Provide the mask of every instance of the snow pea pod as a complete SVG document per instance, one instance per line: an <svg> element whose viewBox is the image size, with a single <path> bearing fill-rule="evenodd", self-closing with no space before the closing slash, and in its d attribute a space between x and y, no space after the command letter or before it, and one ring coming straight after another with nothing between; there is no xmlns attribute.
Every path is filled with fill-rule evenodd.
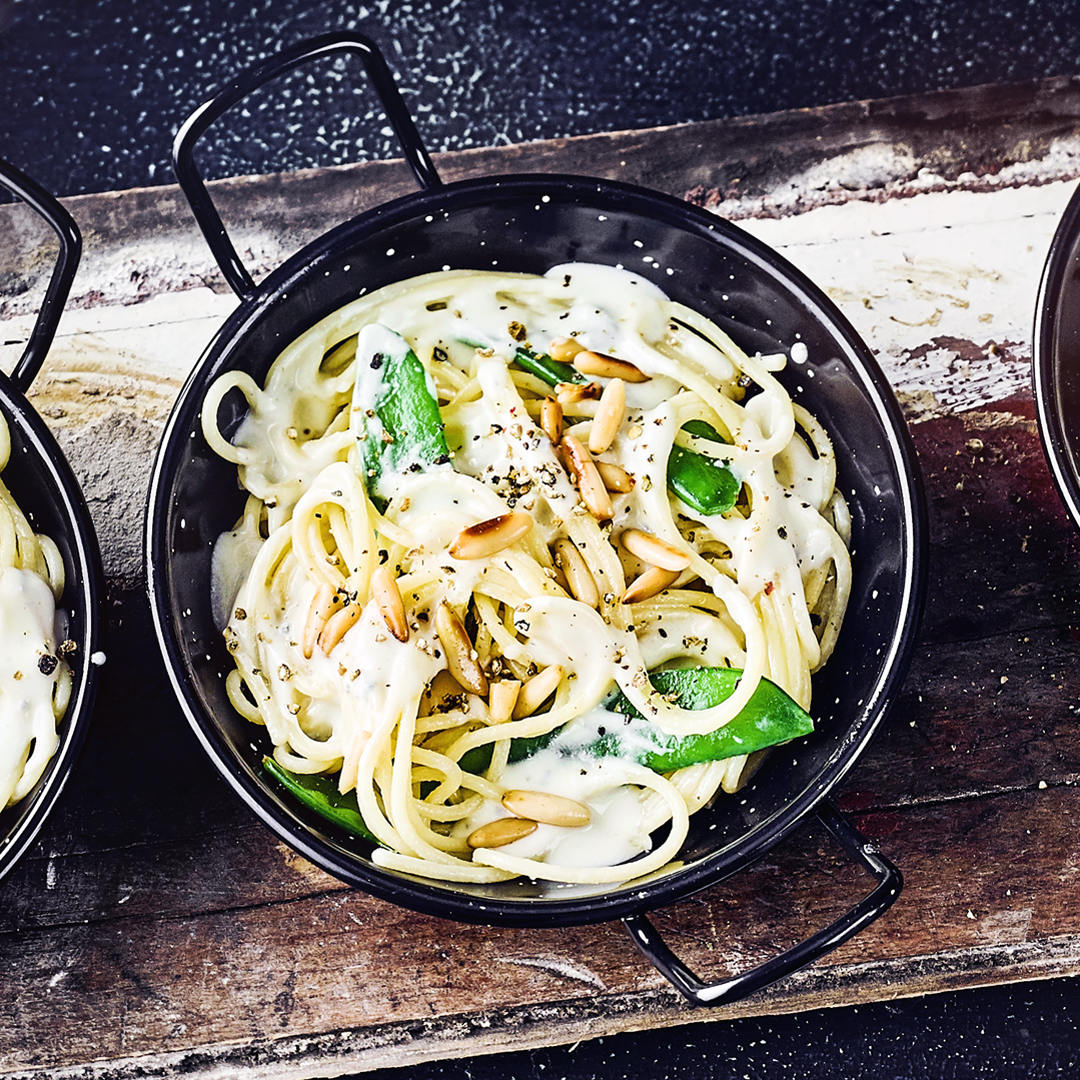
<svg viewBox="0 0 1080 1080"><path fill-rule="evenodd" d="M333 778L322 774L295 774L285 769L271 757L263 757L263 769L302 804L347 832L377 843L380 843L367 827L360 813L355 792L340 793Z"/></svg>
<svg viewBox="0 0 1080 1080"><path fill-rule="evenodd" d="M727 466L711 458L675 444L671 451L668 462L667 482L670 489L689 506L703 514L714 515L726 512L735 505L741 485ZM716 442L725 441L708 423L693 419L683 426L682 430L694 436Z"/></svg>
<svg viewBox="0 0 1080 1080"><path fill-rule="evenodd" d="M536 352L519 345L512 360L522 368L544 381L551 387L555 387L561 383L583 383L587 381L586 377L570 364L555 360L549 354Z"/></svg>
<svg viewBox="0 0 1080 1080"><path fill-rule="evenodd" d="M360 331L357 341L356 378L352 407L353 429L360 444L365 487L383 503L393 496L393 474L427 471L430 467L449 463L450 457L434 386L425 368L405 339L391 329L378 324L370 324Z"/></svg>
<svg viewBox="0 0 1080 1080"><path fill-rule="evenodd" d="M770 681L762 679L744 708L726 726L703 735L670 736L645 719L619 691L605 706L541 737L512 740L508 758L512 764L547 748L566 756L598 757L613 756L631 760L661 773L695 764L738 756L790 741L813 732L813 719L790 696ZM743 673L739 668L689 668L654 672L649 678L656 690L684 709L699 710L717 706L733 693ZM474 773L482 772L490 762L491 747L479 747L466 753L460 761L461 768Z"/></svg>

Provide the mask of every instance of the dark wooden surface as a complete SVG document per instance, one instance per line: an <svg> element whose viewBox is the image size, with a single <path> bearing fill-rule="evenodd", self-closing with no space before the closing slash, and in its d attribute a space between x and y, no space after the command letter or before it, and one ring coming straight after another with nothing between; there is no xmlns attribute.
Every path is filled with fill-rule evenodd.
<svg viewBox="0 0 1080 1080"><path fill-rule="evenodd" d="M932 527L927 611L909 677L884 729L837 796L840 807L902 867L907 884L899 903L867 931L811 968L737 1005L707 1015L691 1011L636 952L619 924L549 931L480 929L413 914L350 890L291 852L258 823L213 771L173 702L150 629L148 608L137 579L113 573L108 654L93 728L78 772L36 846L0 891L0 1067L7 1075L223 1075L316 1076L724 1018L795 1011L1080 972L1080 916L1073 899L1080 870L1080 664L1080 539L1052 489L1027 394L914 423ZM813 823L740 876L655 915L656 923L692 968L719 977L769 956L822 925L868 886ZM668 191L721 191L724 170L695 164L726 141L720 129L626 135L505 152L504 171L535 159L574 172L587 161L649 181L654 157L682 153L688 165L665 180ZM235 208L257 195L293 218L272 233L294 242L312 220L372 197L393 165L376 165L357 194L354 170L233 183L220 189ZM173 189L70 201L86 213L91 251L109 230L190 244ZM888 111L861 108L757 121L760 142L790 148L833 115L833 145L878 139ZM1077 114L1078 85L1065 79L1016 100L1019 111L1053 98L1032 123L1032 137ZM493 171L488 151L445 160L446 171ZM303 191L331 193L303 220ZM980 154L998 137L984 109ZM169 288L193 287L182 266ZM910 102L891 112L896 135ZM955 113L945 144L960 144ZM124 483L131 489L146 479L137 469ZM938 98L919 115L947 108Z"/></svg>
<svg viewBox="0 0 1080 1080"><path fill-rule="evenodd" d="M416 915L347 889L288 851L255 821L212 770L172 704L139 592L116 595L101 702L80 771L36 850L5 883L0 922L5 962L0 983L0 1062L15 1070L134 1058L165 1073L194 1050L190 1064L241 1067L257 1052L301 1069L307 1058L287 1042L304 1032L320 1054L362 1066L503 1047L572 1041L592 1034L698 1021L640 958L619 925L548 931L483 929ZM916 427L932 521L931 581L925 623L909 678L884 730L843 789L838 803L904 870L907 885L898 904L867 931L813 968L722 1013L727 1016L845 1004L1080 970L1080 919L1073 898L1080 867L1080 792L1074 786L1080 753L1077 537L1051 488L1026 401L1001 403L1011 422L984 427L977 416L933 421ZM770 955L821 925L867 886L815 826L774 850L751 871L655 916L657 925L695 968L718 976Z"/></svg>

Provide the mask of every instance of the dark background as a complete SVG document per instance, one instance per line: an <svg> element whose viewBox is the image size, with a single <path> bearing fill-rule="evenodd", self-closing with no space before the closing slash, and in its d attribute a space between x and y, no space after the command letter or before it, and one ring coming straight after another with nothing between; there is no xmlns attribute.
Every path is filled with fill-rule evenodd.
<svg viewBox="0 0 1080 1080"><path fill-rule="evenodd" d="M0 152L59 195L170 183L169 147L177 122L234 72L301 38L336 29L359 29L374 37L387 55L429 150L437 151L663 125L1002 81L1021 81L1080 72L1080 4L1073 0L711 0L411 0L0 0ZM362 82L308 68L228 122L229 132L202 160L207 176L255 173L392 156L393 146Z"/></svg>
<svg viewBox="0 0 1080 1080"><path fill-rule="evenodd" d="M234 72L304 37L336 29L361 29L382 46L430 151L665 125L947 88L1080 73L1080 1L948 0L751 0L704 3L675 0L533 0L438 0L346 2L339 0L0 0L0 153L59 196L171 183L170 145L177 122ZM622 1035L566 1047L368 1074L401 1080L584 1080L595 1077L789 1078L793 1080L1080 1076L1074 980L1056 980L784 1017L698 1024L652 1033ZM199 160L208 177L322 166L395 155L395 147L366 87L332 63L325 72L310 67L262 93L205 146Z"/></svg>

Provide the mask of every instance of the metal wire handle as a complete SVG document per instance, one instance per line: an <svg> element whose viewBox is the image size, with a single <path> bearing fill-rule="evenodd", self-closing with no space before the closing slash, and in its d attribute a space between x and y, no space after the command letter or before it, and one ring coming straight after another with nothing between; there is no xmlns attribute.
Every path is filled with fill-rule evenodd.
<svg viewBox="0 0 1080 1080"><path fill-rule="evenodd" d="M897 867L875 849L835 808L828 800L818 807L817 816L850 857L870 872L878 883L871 893L828 926L790 949L748 971L716 983L706 983L689 970L671 951L645 916L630 916L623 920L635 942L654 966L694 1005L713 1006L735 1002L795 971L831 951L861 931L886 911L897 898L902 888L902 876Z"/></svg>
<svg viewBox="0 0 1080 1080"><path fill-rule="evenodd" d="M8 162L0 158L0 185L36 211L56 233L60 244L58 256L35 325L23 353L12 370L10 380L23 394L27 391L45 359L52 343L81 258L82 240L78 227L70 215L53 196Z"/></svg>
<svg viewBox="0 0 1080 1080"><path fill-rule="evenodd" d="M383 57L374 43L362 34L334 33L304 41L282 51L264 63L237 76L219 93L201 104L180 127L173 143L173 160L177 178L208 244L226 280L241 299L250 299L257 287L241 261L208 192L193 158L194 145L209 126L231 107L264 84L312 60L343 53L359 55L401 146L405 158L421 187L425 189L441 185L441 181Z"/></svg>

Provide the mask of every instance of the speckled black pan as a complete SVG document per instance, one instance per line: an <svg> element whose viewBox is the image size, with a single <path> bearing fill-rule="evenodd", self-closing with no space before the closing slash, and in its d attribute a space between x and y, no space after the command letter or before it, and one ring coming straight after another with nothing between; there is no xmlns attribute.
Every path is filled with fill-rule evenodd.
<svg viewBox="0 0 1080 1080"><path fill-rule="evenodd" d="M82 749L96 691L101 644L104 623L102 573L96 536L81 490L52 434L26 400L25 393L47 355L80 258L81 240L76 224L56 200L11 165L0 160L0 185L35 209L51 226L60 240L59 257L28 345L10 376L0 373L0 409L10 428L11 454L2 478L35 530L53 538L64 560L66 584L59 606L68 618L67 636L78 646L68 659L74 672L71 700L59 726L59 748L33 790L19 803L0 812L0 877L9 872L37 835L64 788Z"/></svg>
<svg viewBox="0 0 1080 1080"><path fill-rule="evenodd" d="M1037 302L1033 341L1033 385L1038 424L1051 473L1067 510L1076 524L1080 527L1080 191L1079 187L1071 198L1054 236L1044 269Z"/></svg>
<svg viewBox="0 0 1080 1080"><path fill-rule="evenodd" d="M190 118L176 138L177 174L223 272L242 302L213 340L178 398L154 467L147 518L147 576L156 627L178 699L212 760L252 809L287 842L321 867L360 888L410 908L464 921L523 926L567 925L623 918L641 948L690 1000L704 1005L733 1000L826 952L885 910L900 891L901 876L835 812L825 797L856 761L900 689L923 601L926 531L918 470L904 421L868 349L822 293L776 253L735 227L689 204L639 188L585 177L513 175L442 185L378 52L363 37L328 36L284 52L275 61L237 79ZM641 885L560 888L526 881L492 885L446 885L376 868L367 846L287 801L263 780L259 762L268 748L259 729L233 713L223 685L231 663L210 615L211 544L239 517L243 503L233 466L212 454L201 435L199 416L206 389L222 372L240 367L261 381L282 346L360 293L415 275L448 267L537 272L573 260L625 265L721 324L748 350L776 351L802 339L811 359L785 373L789 388L832 432L840 464L840 484L854 515L854 594L838 651L815 682L817 734L776 752L746 790L694 815L679 869ZM310 58L342 50L362 58L422 190L352 219L303 249L257 286L242 266L192 161L192 147L207 126L258 85ZM711 987L696 978L659 941L644 913L704 888L750 863L814 813L878 882L871 894L830 927L759 968ZM239 394L225 398L218 419L226 435L235 431L247 408Z"/></svg>

